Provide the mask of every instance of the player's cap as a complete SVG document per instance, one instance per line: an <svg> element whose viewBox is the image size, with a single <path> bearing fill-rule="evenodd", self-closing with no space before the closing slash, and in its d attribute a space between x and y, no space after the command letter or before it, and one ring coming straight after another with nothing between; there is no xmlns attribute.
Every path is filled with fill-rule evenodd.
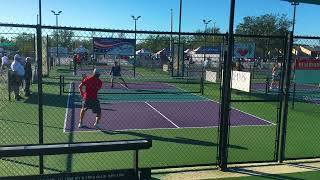
<svg viewBox="0 0 320 180"><path fill-rule="evenodd" d="M27 63L31 63L31 58L29 57L27 57L26 60Z"/></svg>
<svg viewBox="0 0 320 180"><path fill-rule="evenodd" d="M93 72L93 75L100 75L101 74L99 69L97 69L95 68Z"/></svg>
<svg viewBox="0 0 320 180"><path fill-rule="evenodd" d="M20 62L21 58L19 54L15 54L14 56L14 60Z"/></svg>

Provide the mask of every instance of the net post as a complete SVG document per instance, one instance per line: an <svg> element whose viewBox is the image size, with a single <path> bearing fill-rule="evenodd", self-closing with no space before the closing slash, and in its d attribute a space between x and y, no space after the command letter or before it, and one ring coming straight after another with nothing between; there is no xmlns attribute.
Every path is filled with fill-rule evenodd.
<svg viewBox="0 0 320 180"><path fill-rule="evenodd" d="M64 90L65 86L64 75L63 77L62 75L62 92L65 92L65 88Z"/></svg>
<svg viewBox="0 0 320 180"><path fill-rule="evenodd" d="M204 95L204 82L203 71L202 74L200 81L200 89L201 95Z"/></svg>
<svg viewBox="0 0 320 180"><path fill-rule="evenodd" d="M270 84L269 86L270 82L269 77L267 77L266 80L265 93L265 94L269 93L269 88Z"/></svg>

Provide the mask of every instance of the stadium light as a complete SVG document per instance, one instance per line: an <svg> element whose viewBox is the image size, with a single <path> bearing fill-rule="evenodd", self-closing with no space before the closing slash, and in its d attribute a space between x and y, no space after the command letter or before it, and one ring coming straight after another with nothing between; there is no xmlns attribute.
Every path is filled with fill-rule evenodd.
<svg viewBox="0 0 320 180"><path fill-rule="evenodd" d="M57 42L56 47L57 51L56 49L56 56L58 59L58 64L60 65L59 51L58 48L58 39L59 41L58 37L59 39L58 31L57 29L57 33L56 42ZM58 17L62 12L63 11L58 11L57 13L53 10L50 11L56 16L56 27L58 27Z"/></svg>
<svg viewBox="0 0 320 180"><path fill-rule="evenodd" d="M132 19L133 19L135 24L134 28L135 34L135 40L134 55L134 75L133 75L135 79L135 73L136 75L135 70L136 56L136 37L137 25L137 21L140 17L141 19L141 16L136 17L133 15L131 15Z"/></svg>
<svg viewBox="0 0 320 180"><path fill-rule="evenodd" d="M207 43L207 35L205 35L204 40L205 41L204 44L204 57L203 61L205 61L202 63L205 63L206 57ZM204 33L206 33L207 29L207 25L213 20L207 20L203 19L203 22L205 25ZM203 64L202 68L206 68L205 67L205 64ZM201 71L203 72L204 69Z"/></svg>
<svg viewBox="0 0 320 180"><path fill-rule="evenodd" d="M213 20L207 20L203 19L203 21L205 25L205 33L207 29L207 25Z"/></svg>

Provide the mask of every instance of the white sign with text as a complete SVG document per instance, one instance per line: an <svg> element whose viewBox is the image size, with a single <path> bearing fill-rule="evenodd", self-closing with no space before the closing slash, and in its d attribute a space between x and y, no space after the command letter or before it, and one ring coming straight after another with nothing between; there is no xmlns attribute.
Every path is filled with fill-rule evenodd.
<svg viewBox="0 0 320 180"><path fill-rule="evenodd" d="M231 85L232 89L240 90L241 91L250 92L251 78L251 74L250 72L236 71L232 71L232 80Z"/></svg>

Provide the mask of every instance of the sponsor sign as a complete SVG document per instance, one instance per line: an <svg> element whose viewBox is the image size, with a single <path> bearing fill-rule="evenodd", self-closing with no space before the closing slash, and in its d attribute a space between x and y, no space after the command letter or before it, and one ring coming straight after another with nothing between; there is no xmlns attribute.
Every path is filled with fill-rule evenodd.
<svg viewBox="0 0 320 180"><path fill-rule="evenodd" d="M215 83L216 81L217 83L217 72L207 71L206 70L206 74L205 78L206 76L206 81Z"/></svg>
<svg viewBox="0 0 320 180"><path fill-rule="evenodd" d="M241 91L250 92L251 78L251 73L249 72L236 71L232 71L232 80L231 85L232 89L240 90Z"/></svg>
<svg viewBox="0 0 320 180"><path fill-rule="evenodd" d="M135 53L134 49L135 45L135 40L133 39L129 39L109 38L93 38L93 48L94 52L100 54L98 53L109 55L116 55L129 56L133 56Z"/></svg>
<svg viewBox="0 0 320 180"><path fill-rule="evenodd" d="M320 83L320 60L308 59L297 59L295 62L295 68L294 81L297 83L301 83L305 84L306 83Z"/></svg>

